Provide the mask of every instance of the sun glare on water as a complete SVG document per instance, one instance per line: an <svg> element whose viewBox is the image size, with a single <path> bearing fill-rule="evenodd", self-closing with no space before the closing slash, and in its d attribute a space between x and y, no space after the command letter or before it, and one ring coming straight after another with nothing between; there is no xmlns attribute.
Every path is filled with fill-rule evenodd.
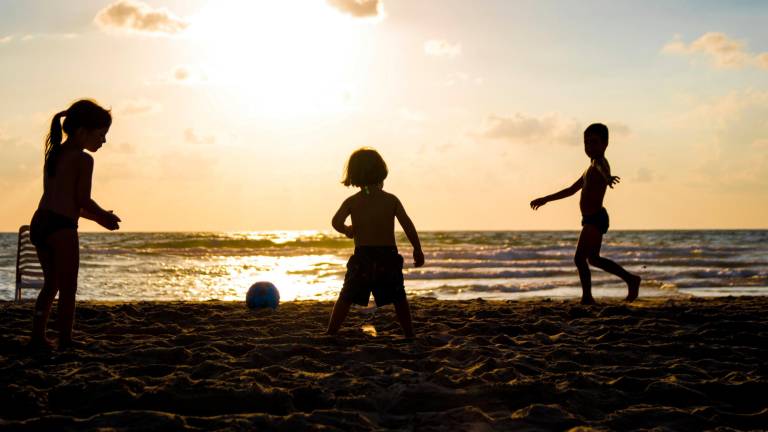
<svg viewBox="0 0 768 432"><path fill-rule="evenodd" d="M226 89L235 97L240 98L246 110L252 114L286 115L344 110L353 105L359 65L364 33L368 24L356 22L319 0L283 0L279 1L212 1L194 18L191 35L200 42L205 73L212 84Z"/></svg>

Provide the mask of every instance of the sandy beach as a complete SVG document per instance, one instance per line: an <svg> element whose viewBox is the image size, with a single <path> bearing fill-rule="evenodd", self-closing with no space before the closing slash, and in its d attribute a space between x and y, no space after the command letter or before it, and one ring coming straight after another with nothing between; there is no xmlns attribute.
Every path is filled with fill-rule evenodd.
<svg viewBox="0 0 768 432"><path fill-rule="evenodd" d="M102 428L129 430L536 430L664 428L668 430L699 430L721 427L752 430L768 427L768 296L712 299L641 300L629 306L613 300L591 308L560 300L506 301L446 301L415 299L412 306L418 337L414 342L401 339L392 308L382 308L371 314L354 309L338 337L323 336L332 302L287 302L277 310L249 311L242 303L196 302L104 304L79 303L75 334L84 346L67 352L33 353L26 348L32 304L0 303L0 430L80 430Z"/></svg>

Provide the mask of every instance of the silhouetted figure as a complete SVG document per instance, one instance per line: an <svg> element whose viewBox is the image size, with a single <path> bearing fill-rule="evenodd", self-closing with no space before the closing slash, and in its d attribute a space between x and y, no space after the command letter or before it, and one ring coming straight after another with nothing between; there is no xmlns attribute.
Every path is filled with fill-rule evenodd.
<svg viewBox="0 0 768 432"><path fill-rule="evenodd" d="M609 216L603 205L603 200L607 187L619 183L620 178L611 175L609 164L604 155L609 139L608 129L604 124L596 123L589 126L584 132L584 140L585 152L591 159L590 165L580 178L569 187L554 194L533 200L530 205L534 211L548 202L568 197L581 190L580 201L580 208L582 215L582 229L574 258L583 290L581 304L595 304L591 291L591 281L590 264L619 277L627 283L628 289L627 301L634 301L638 295L641 278L630 273L616 263L600 256L602 237L609 229Z"/></svg>
<svg viewBox="0 0 768 432"><path fill-rule="evenodd" d="M36 347L52 348L53 344L46 336L46 328L53 300L58 292L59 348L65 348L73 344L72 336L79 265L78 217L83 217L94 221L110 230L118 229L120 220L118 216L101 208L91 197L91 186L94 163L93 157L83 151L96 152L106 142L105 137L112 122L111 113L90 100L81 100L53 117L45 148L44 181L44 192L30 225L31 242L35 245L44 275L44 285L37 299L34 313L31 346ZM62 142L62 120L66 140Z"/></svg>
<svg viewBox="0 0 768 432"><path fill-rule="evenodd" d="M349 311L351 304L367 305L372 291L377 306L394 304L397 316L406 337L410 338L414 336L409 305L404 288L403 268L403 257L398 254L394 231L394 218L398 220L413 248L414 266L419 267L424 266L424 257L417 232L399 199L394 195L383 190L383 183L388 173L387 166L378 152L369 148L362 148L352 153L347 163L345 176L342 182L345 186L358 186L361 190L344 201L332 220L333 229L355 240L355 251L348 261L344 284L330 318L327 333L334 334L339 330ZM347 216L351 216L352 225L345 225Z"/></svg>

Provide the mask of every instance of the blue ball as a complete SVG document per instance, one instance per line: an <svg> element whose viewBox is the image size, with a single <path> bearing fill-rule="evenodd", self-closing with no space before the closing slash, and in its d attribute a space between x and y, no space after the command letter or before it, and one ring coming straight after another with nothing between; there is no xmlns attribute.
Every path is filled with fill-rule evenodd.
<svg viewBox="0 0 768 432"><path fill-rule="evenodd" d="M278 307L280 296L278 289L270 282L262 281L253 284L249 289L246 296L246 303L249 308L261 308L268 307L275 309Z"/></svg>

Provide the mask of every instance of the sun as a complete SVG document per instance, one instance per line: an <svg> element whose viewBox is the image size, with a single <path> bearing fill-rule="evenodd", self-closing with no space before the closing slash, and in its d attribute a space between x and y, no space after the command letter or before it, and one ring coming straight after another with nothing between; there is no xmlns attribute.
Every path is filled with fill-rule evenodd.
<svg viewBox="0 0 768 432"><path fill-rule="evenodd" d="M361 65L365 63L364 38L367 26L339 13L321 0L287 0L283 1L217 1L209 3L193 20L191 36L200 42L201 66L211 83L229 92L252 113L288 114L342 109L350 105L352 93L359 84Z"/></svg>

